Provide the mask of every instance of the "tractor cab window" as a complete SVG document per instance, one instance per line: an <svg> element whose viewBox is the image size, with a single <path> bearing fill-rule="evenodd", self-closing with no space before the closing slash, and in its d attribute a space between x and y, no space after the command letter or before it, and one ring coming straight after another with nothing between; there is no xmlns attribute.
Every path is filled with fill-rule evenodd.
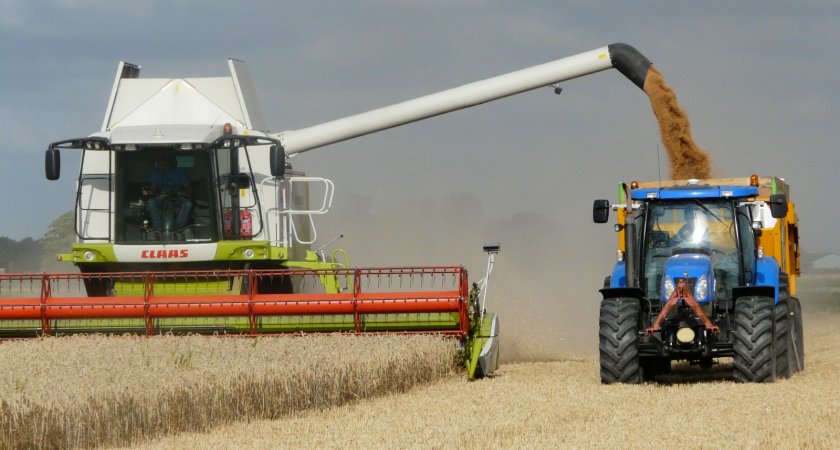
<svg viewBox="0 0 840 450"><path fill-rule="evenodd" d="M757 246L754 233L749 206L741 206L737 208L738 223L741 239L744 273L744 278L740 284L745 285L748 283L754 283L756 260L756 250Z"/></svg>
<svg viewBox="0 0 840 450"><path fill-rule="evenodd" d="M168 147L133 151L116 152L116 242L126 244L145 243L206 242L217 240L215 220L210 212L214 201L210 187L213 173L209 153L177 151Z"/></svg>
<svg viewBox="0 0 840 450"><path fill-rule="evenodd" d="M710 256L715 269L716 289L718 296L731 296L731 288L738 285L739 266L734 215L731 203L717 200L693 200L674 202L654 202L649 207L647 227L643 245L644 263L643 267L646 295L650 298L658 298L661 280L666 260L675 254L686 253L702 253Z"/></svg>

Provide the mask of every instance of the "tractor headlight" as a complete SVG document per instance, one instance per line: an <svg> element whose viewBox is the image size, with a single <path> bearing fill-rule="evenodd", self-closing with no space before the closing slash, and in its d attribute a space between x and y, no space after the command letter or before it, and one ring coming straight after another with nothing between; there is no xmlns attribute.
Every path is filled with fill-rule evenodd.
<svg viewBox="0 0 840 450"><path fill-rule="evenodd" d="M675 290L675 286L673 280L670 275L666 274L663 278L663 284L662 291L663 299L665 300L669 299Z"/></svg>
<svg viewBox="0 0 840 450"><path fill-rule="evenodd" d="M706 300L708 295L708 284L709 280L707 274L702 274L698 279L695 286L695 298L700 301Z"/></svg>

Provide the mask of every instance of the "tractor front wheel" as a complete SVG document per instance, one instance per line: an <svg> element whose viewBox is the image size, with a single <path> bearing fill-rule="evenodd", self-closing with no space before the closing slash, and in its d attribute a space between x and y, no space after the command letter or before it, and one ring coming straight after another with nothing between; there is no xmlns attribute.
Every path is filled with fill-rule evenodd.
<svg viewBox="0 0 840 450"><path fill-rule="evenodd" d="M602 384L623 383L636 384L642 382L642 373L638 351L638 339L640 304L638 299L620 297L601 300L599 328L600 375Z"/></svg>
<svg viewBox="0 0 840 450"><path fill-rule="evenodd" d="M741 382L773 382L776 378L774 345L774 302L772 298L759 296L740 297L736 300L733 333L734 338L733 347L734 378Z"/></svg>

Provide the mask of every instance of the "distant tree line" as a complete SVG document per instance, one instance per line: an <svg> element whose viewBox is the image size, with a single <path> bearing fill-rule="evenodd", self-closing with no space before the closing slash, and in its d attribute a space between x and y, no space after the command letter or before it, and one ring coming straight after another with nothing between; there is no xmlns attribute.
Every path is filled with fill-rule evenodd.
<svg viewBox="0 0 840 450"><path fill-rule="evenodd" d="M60 253L66 253L70 251L70 246L74 241L74 214L72 210L56 218L50 225L46 233L38 240L28 237L18 241L4 236L0 238L0 271L11 272L32 272L61 270L68 271L72 270L72 266L67 263L61 263L56 260L56 255Z"/></svg>

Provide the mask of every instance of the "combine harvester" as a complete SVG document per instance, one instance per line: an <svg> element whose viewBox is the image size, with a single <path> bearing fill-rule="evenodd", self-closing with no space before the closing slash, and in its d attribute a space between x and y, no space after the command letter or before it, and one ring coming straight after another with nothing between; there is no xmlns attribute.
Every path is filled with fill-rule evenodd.
<svg viewBox="0 0 840 450"><path fill-rule="evenodd" d="M242 335L319 332L372 333L388 332L445 334L460 341L470 378L484 377L498 366L498 317L485 309L487 282L498 246L488 246L487 277L471 286L465 267L350 268L344 251L311 250L317 238L313 217L327 213L333 200L333 182L293 171L288 158L308 150L550 85L559 93L556 83L615 67L641 88L650 62L629 45L613 45L352 116L293 131L269 134L246 63L229 59L230 77L139 79L140 67L120 61L101 130L86 137L53 142L46 153L46 177L55 181L60 175L60 148L82 151L75 206L76 242L69 253L58 257L75 265L80 273L0 274L0 332L5 338L78 333L190 333Z"/></svg>

